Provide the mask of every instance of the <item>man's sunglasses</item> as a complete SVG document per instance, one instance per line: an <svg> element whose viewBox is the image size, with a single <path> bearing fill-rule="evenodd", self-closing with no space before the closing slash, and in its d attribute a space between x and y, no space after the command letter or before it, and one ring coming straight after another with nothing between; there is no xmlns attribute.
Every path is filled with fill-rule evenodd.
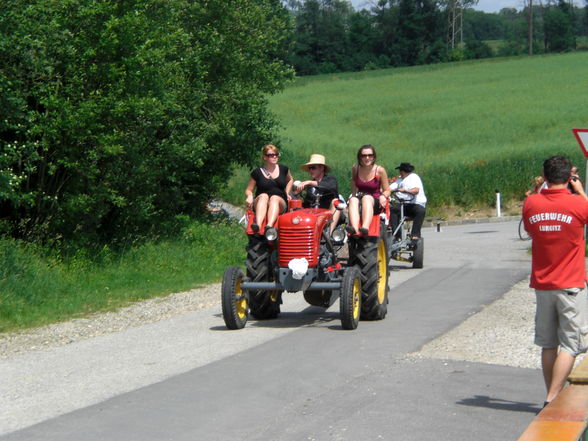
<svg viewBox="0 0 588 441"><path fill-rule="evenodd" d="M308 166L308 169L311 170L315 170L320 168L320 166L316 165L315 165Z"/></svg>

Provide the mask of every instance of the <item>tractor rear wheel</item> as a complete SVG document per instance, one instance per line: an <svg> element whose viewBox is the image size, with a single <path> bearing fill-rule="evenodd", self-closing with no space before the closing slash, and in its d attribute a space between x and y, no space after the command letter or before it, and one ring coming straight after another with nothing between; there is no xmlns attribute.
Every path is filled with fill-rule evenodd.
<svg viewBox="0 0 588 441"><path fill-rule="evenodd" d="M247 272L247 276L250 282L273 282L274 278L271 266L271 250L265 238L250 236L247 248L247 257L246 262ZM277 317L280 311L280 300L281 292L272 290L249 290L249 306L251 315L257 319L272 319Z"/></svg>
<svg viewBox="0 0 588 441"><path fill-rule="evenodd" d="M244 327L248 318L248 304L247 293L241 289L241 285L244 275L242 269L236 266L233 266L226 269L224 273L221 292L222 302L222 310L223 318L228 329L240 329Z"/></svg>
<svg viewBox="0 0 588 441"><path fill-rule="evenodd" d="M342 328L346 330L353 330L357 328L360 317L361 305L361 278L360 271L354 267L350 267L345 271L341 287L340 302L340 315Z"/></svg>
<svg viewBox="0 0 588 441"><path fill-rule="evenodd" d="M415 246L412 257L412 267L415 268L423 268L424 254L424 241L422 237L418 239L418 240L415 244Z"/></svg>
<svg viewBox="0 0 588 441"><path fill-rule="evenodd" d="M361 316L361 320L379 320L384 319L387 313L388 293L388 279L389 275L388 256L386 241L379 237L377 238L365 238L356 240L352 247L350 254L351 265L356 265L359 269L361 273L361 287L362 293Z"/></svg>

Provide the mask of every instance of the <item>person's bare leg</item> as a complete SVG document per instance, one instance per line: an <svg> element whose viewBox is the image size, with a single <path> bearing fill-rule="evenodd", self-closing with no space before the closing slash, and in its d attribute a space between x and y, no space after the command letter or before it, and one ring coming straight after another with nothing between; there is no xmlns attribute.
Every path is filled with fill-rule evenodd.
<svg viewBox="0 0 588 441"><path fill-rule="evenodd" d="M369 195L365 195L362 199L362 227L368 230L372 221L374 209L374 198Z"/></svg>
<svg viewBox="0 0 588 441"><path fill-rule="evenodd" d="M254 202L255 222L260 228L266 216L268 209L268 204L269 198L267 194L263 193L258 196Z"/></svg>
<svg viewBox="0 0 588 441"><path fill-rule="evenodd" d="M280 197L275 195L270 198L269 202L269 206L267 218L267 227L273 227L277 219L279 214L284 210L285 204L284 200Z"/></svg>
<svg viewBox="0 0 588 441"><path fill-rule="evenodd" d="M355 197L350 198L348 209L350 225L357 231L359 227L359 199Z"/></svg>
<svg viewBox="0 0 588 441"><path fill-rule="evenodd" d="M332 201L330 205L330 209L333 214L332 221L330 225L330 227L329 232L332 233L335 229L336 228L341 215L341 212L334 206L333 201Z"/></svg>
<svg viewBox="0 0 588 441"><path fill-rule="evenodd" d="M560 351L557 355L555 362L552 367L551 381L548 390L546 400L547 402L551 402L565 386L568 377L574 365L575 357L564 351Z"/></svg>
<svg viewBox="0 0 588 441"><path fill-rule="evenodd" d="M553 367L557 358L558 348L543 348L541 354L541 359L542 369L546 390L548 391L551 384L553 373Z"/></svg>

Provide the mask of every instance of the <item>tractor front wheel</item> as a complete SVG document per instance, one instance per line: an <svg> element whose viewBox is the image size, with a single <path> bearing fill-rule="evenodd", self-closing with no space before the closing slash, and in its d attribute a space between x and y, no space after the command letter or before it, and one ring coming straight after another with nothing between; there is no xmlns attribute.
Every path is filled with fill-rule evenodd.
<svg viewBox="0 0 588 441"><path fill-rule="evenodd" d="M359 270L354 267L350 267L345 271L342 283L340 298L340 313L342 328L346 330L353 330L357 328L360 317L361 305L361 276Z"/></svg>
<svg viewBox="0 0 588 441"><path fill-rule="evenodd" d="M387 313L388 295L388 279L389 275L388 260L388 254L386 242L380 237L376 238L364 238L355 241L350 252L350 256L351 264L357 266L361 273L361 287L362 293L361 316L361 320L379 320L384 319Z"/></svg>
<svg viewBox="0 0 588 441"><path fill-rule="evenodd" d="M247 293L241 289L241 285L244 275L242 270L237 265L226 269L223 277L221 294L222 298L222 310L223 318L228 329L240 329L244 327L248 318L248 302Z"/></svg>
<svg viewBox="0 0 588 441"><path fill-rule="evenodd" d="M273 282L274 280L271 263L271 250L266 240L262 238L251 237L247 249L247 258L246 263L248 279L252 282ZM281 291L272 290L249 290L249 306L252 317L259 320L276 318L280 312Z"/></svg>

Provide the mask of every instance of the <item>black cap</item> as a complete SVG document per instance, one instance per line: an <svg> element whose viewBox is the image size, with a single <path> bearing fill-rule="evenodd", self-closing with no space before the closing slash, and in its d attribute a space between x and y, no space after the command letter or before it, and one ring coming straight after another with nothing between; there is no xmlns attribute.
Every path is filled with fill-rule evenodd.
<svg viewBox="0 0 588 441"><path fill-rule="evenodd" d="M397 167L395 168L397 169L404 172L411 173L416 168L409 163L403 162Z"/></svg>

